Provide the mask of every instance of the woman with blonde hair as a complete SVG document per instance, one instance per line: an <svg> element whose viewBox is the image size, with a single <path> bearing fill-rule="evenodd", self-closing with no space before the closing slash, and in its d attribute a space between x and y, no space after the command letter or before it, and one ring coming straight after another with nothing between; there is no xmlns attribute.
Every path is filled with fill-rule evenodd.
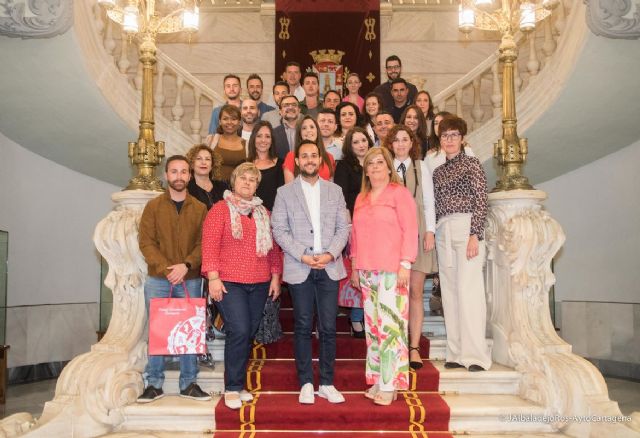
<svg viewBox="0 0 640 438"><path fill-rule="evenodd" d="M213 206L204 221L202 235L202 273L209 281L208 289L209 295L216 303L225 321L225 405L231 409L240 409L243 401L249 401L254 398L246 389L246 370L252 341L261 321L267 298L277 299L280 293L280 278L283 266L283 259L279 246L273 241L269 213L255 193L262 175L253 163L242 163L230 175L232 190L224 192L224 199Z"/></svg>
<svg viewBox="0 0 640 438"><path fill-rule="evenodd" d="M354 287L359 287L363 292L367 346L366 369L365 373L367 384L372 386L365 392L365 397L372 399L377 405L390 405L396 398L396 390L408 390L408 322L409 310L408 289L411 265L417 254L418 228L415 203L410 192L401 182L393 167L393 162L389 152L386 148L373 147L367 153L363 160L364 175L361 191L357 198L354 210L351 243L351 255L353 267L351 282Z"/></svg>

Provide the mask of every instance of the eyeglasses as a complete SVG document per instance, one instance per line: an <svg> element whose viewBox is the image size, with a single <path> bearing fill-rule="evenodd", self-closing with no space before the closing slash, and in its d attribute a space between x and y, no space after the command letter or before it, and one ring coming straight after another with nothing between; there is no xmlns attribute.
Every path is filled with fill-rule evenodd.
<svg viewBox="0 0 640 438"><path fill-rule="evenodd" d="M298 105L298 103L293 103L294 102L290 103L283 103L282 106L284 108L297 107Z"/></svg>
<svg viewBox="0 0 640 438"><path fill-rule="evenodd" d="M454 133L444 133L440 135L441 140L457 140L457 139L462 137L462 135L460 133L456 132Z"/></svg>
<svg viewBox="0 0 640 438"><path fill-rule="evenodd" d="M396 65L392 66L386 66L386 70L399 71L401 70L401 66L399 65L395 66Z"/></svg>

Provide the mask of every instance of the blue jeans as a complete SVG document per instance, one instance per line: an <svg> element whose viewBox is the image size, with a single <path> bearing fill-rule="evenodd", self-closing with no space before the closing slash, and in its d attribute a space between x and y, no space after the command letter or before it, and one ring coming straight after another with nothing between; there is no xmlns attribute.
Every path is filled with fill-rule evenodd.
<svg viewBox="0 0 640 438"><path fill-rule="evenodd" d="M246 380L246 369L253 339L259 327L263 314L264 307L268 296L270 282L246 284L231 282L223 282L226 292L221 301L216 304L222 315L225 325L225 391L239 391L245 388Z"/></svg>
<svg viewBox="0 0 640 438"><path fill-rule="evenodd" d="M170 286L169 281L164 278L153 277L149 276L146 280L144 288L146 310L148 316L150 302L151 298L165 298L169 296ZM162 388L164 381L165 358L169 356L155 355L149 355L145 371L147 375L147 385ZM180 355L180 368L179 387L181 391L185 389L192 383L196 382L198 372L197 355ZM198 278L185 281L189 296L193 298L199 298L201 294L202 279ZM182 284L174 286L172 297L182 298L186 296Z"/></svg>
<svg viewBox="0 0 640 438"><path fill-rule="evenodd" d="M333 385L334 368L336 352L336 329L338 282L330 279L325 270L312 269L306 280L299 284L289 284L289 289L292 298L294 314L294 349L297 372L300 386L309 383L313 383L312 358L312 334L314 315L314 304L317 309L318 317L318 326L320 346L319 353L320 377L320 385Z"/></svg>

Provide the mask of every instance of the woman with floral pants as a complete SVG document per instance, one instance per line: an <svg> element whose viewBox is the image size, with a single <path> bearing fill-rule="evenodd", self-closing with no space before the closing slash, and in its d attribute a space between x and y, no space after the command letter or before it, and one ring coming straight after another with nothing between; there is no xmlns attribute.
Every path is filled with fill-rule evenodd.
<svg viewBox="0 0 640 438"><path fill-rule="evenodd" d="M351 248L353 270L351 280L353 286L361 288L364 300L365 326L367 346L366 375L367 384L372 385L364 394L378 405L389 405L396 398L396 390L408 390L408 372L409 368L407 327L408 321L408 284L411 266L417 255L418 239L418 228L415 202L410 192L400 183L397 173L393 171L391 155L385 148L372 148L366 154L363 165L364 171L363 187L354 208Z"/></svg>

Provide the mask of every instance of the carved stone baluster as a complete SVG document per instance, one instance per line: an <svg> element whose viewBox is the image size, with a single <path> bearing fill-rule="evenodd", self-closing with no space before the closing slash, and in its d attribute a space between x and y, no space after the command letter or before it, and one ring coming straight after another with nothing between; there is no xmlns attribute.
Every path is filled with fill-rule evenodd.
<svg viewBox="0 0 640 438"><path fill-rule="evenodd" d="M546 65L548 63L549 59L555 51L557 45L553 35L551 20L550 18L543 21L544 31L544 42L542 48L542 50L545 56L544 60Z"/></svg>
<svg viewBox="0 0 640 438"><path fill-rule="evenodd" d="M157 72L157 79L155 91L154 96L154 107L156 111L161 112L166 98L164 94L164 74L166 66L162 60L158 60L156 64Z"/></svg>
<svg viewBox="0 0 640 438"><path fill-rule="evenodd" d="M456 106L456 115L460 117L463 117L463 107L462 103L463 95L463 88L461 87L455 92Z"/></svg>
<svg viewBox="0 0 640 438"><path fill-rule="evenodd" d="M484 111L481 106L481 77L478 77L473 80L474 104L471 113L472 118L474 122L473 125L475 129L479 128L482 124L483 117L484 115Z"/></svg>
<svg viewBox="0 0 640 438"><path fill-rule="evenodd" d="M109 55L113 56L114 51L116 46L116 43L113 37L113 26L117 25L111 21L111 20L107 20L105 34L104 42L104 46L106 51Z"/></svg>
<svg viewBox="0 0 640 438"><path fill-rule="evenodd" d="M556 17L555 26L555 31L557 35L562 34L566 23L566 16L563 2L564 1L560 0L554 13Z"/></svg>
<svg viewBox="0 0 640 438"><path fill-rule="evenodd" d="M497 61L491 67L493 87L491 98L492 105L493 109L493 116L500 116L502 107L502 95L500 83L499 70L499 61L495 60Z"/></svg>
<svg viewBox="0 0 640 438"><path fill-rule="evenodd" d="M123 31L121 41L121 49L120 58L117 63L120 72L124 74L127 72L131 64L128 55L128 50L129 46L127 36Z"/></svg>
<svg viewBox="0 0 640 438"><path fill-rule="evenodd" d="M105 22L104 9L96 2L94 5L94 19L96 30L100 36L101 35L102 35L104 31L105 27Z"/></svg>
<svg viewBox="0 0 640 438"><path fill-rule="evenodd" d="M530 76L534 76L538 74L540 66L540 62L538 61L537 56L535 44L536 37L535 32L531 32L528 36L530 48L529 54L529 58L527 64L527 69L530 75Z"/></svg>
<svg viewBox="0 0 640 438"><path fill-rule="evenodd" d="M196 145L202 142L201 130L203 124L200 117L200 104L202 92L199 88L195 87L193 91L194 93L194 111L192 120L190 122L191 133L191 137Z"/></svg>
<svg viewBox="0 0 640 438"><path fill-rule="evenodd" d="M143 75L143 66L139 61L136 75L134 79L134 83L137 90L141 90L142 89Z"/></svg>
<svg viewBox="0 0 640 438"><path fill-rule="evenodd" d="M182 129L181 125L181 121L184 114L184 109L182 105L182 91L184 84L184 80L181 76L177 76L176 87L176 98L175 103L171 110L173 118L173 126L178 130Z"/></svg>

